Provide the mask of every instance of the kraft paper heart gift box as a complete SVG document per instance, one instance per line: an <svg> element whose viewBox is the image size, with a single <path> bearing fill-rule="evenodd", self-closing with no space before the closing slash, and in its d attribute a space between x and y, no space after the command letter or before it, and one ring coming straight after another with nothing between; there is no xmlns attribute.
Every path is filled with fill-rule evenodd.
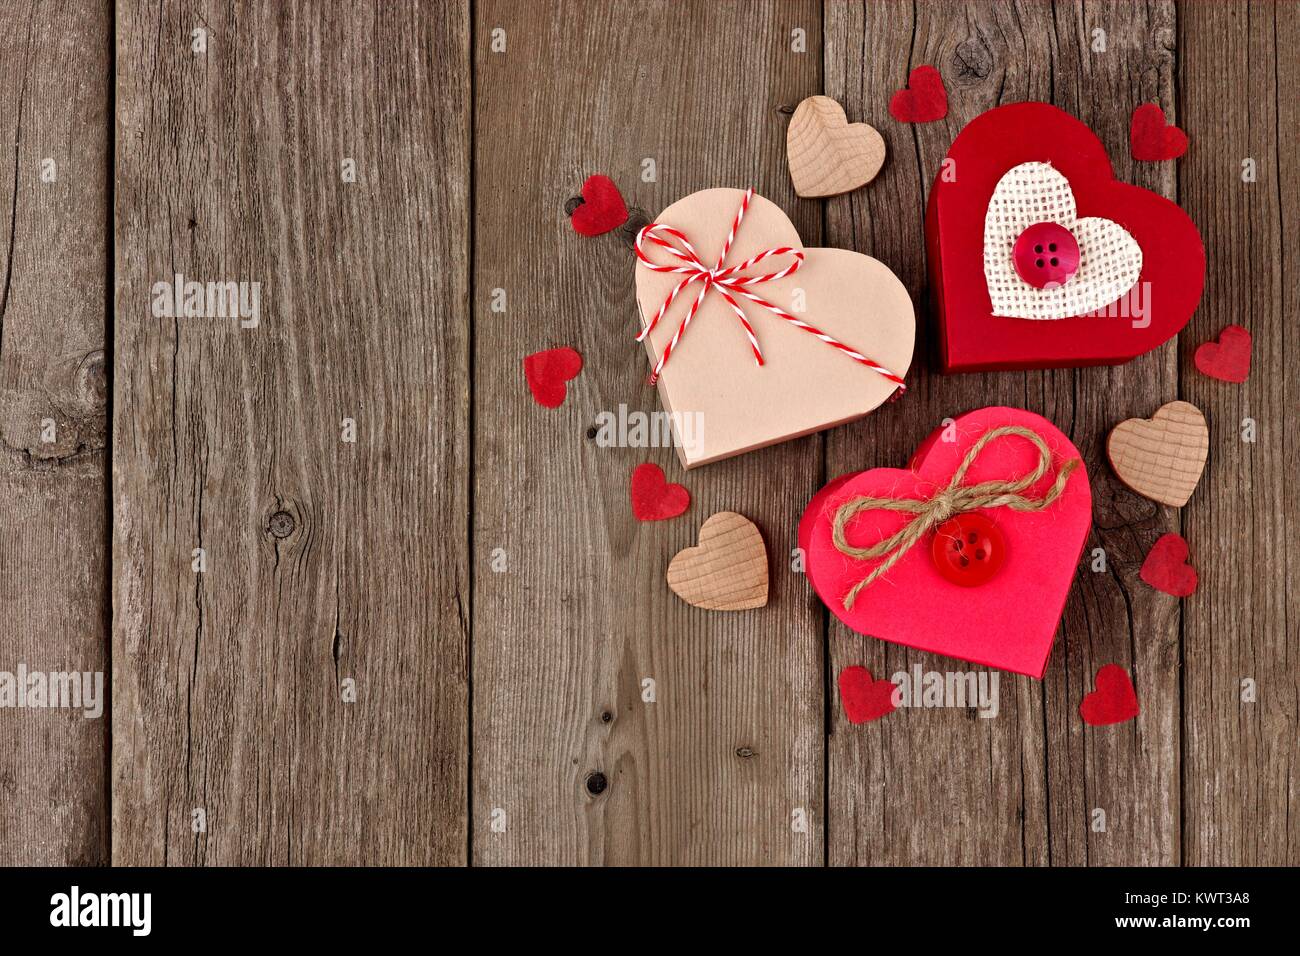
<svg viewBox="0 0 1300 956"><path fill-rule="evenodd" d="M879 468L839 477L820 490L807 506L799 527L799 543L806 556L806 574L815 592L839 619L857 632L912 647L1041 678L1092 520L1089 480L1076 448L1051 422L1030 412L1006 407L988 407L962 415L924 440L907 469Z"/></svg>
<svg viewBox="0 0 1300 956"><path fill-rule="evenodd" d="M1166 342L1184 327L1200 301L1205 275L1205 252L1195 224L1175 203L1147 190L1117 181L1102 143L1086 125L1059 109L1043 103L1021 103L994 108L971 121L954 140L931 191L926 218L927 252L945 372L1121 364Z"/></svg>
<svg viewBox="0 0 1300 956"><path fill-rule="evenodd" d="M886 265L868 256L835 248L804 248L792 223L779 207L750 191L720 188L693 193L666 208L637 238L636 288L644 342L664 409L670 414L682 463L687 469L860 418L898 392L913 355L915 315L908 291Z"/></svg>

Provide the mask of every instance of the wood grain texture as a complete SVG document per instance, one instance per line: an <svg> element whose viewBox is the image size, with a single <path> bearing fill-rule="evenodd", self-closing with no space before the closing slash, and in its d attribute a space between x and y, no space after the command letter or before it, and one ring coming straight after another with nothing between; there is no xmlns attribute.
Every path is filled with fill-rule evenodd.
<svg viewBox="0 0 1300 956"><path fill-rule="evenodd" d="M0 5L0 240L0 671L89 672L101 674L105 694L108 611L105 319L107 315L112 34L111 5L17 2ZM108 859L107 770L108 703L101 698L104 715L94 720L73 709L0 709L0 865L103 865Z"/></svg>
<svg viewBox="0 0 1300 956"><path fill-rule="evenodd" d="M1300 487L1297 272L1300 5L1263 3L761 2L735 8L709 2L315 2L66 4L19 0L0 5L0 530L0 670L108 670L111 583L113 721L70 712L0 709L0 864L572 864L1300 864ZM943 419L994 402L1029 408L1054 420L1081 450L1092 480L1095 522L1044 681L999 674L999 713L906 708L860 727L846 721L834 683L844 666L865 664L875 676L967 666L856 635L833 622L790 564L798 515L829 476L903 461ZM660 409L636 330L630 238L648 214L701 187L752 185L788 212L806 244L848 248L880 258L903 278L918 306L918 350L907 396L855 424L689 472L668 448L600 448L596 413ZM1030 98L1059 104L1097 129L1121 178L1178 199L1203 232L1209 265L1203 303L1178 341L1121 368L939 377L921 227L927 192L952 137L985 108ZM1129 492L1105 462L1109 430L1178 397L1203 409L1210 427L1210 458L1197 492L1180 513ZM759 523L771 556L769 606L723 616L684 605L664 584L666 566L711 513L734 508ZM889 158L871 186L826 202L797 199L786 167L787 118L805 97L825 93L885 136ZM260 325L152 314L152 285L180 273L194 280L260 281ZM591 172L611 174L633 209L624 229L590 240L573 234L564 207ZM627 502L632 467L649 459L691 489L691 510L670 522L636 523ZM1181 603L1138 580L1142 558L1167 530L1187 538L1201 587ZM580 348L587 364L555 411L529 398L520 359L557 344ZM1085 728L1077 707L1108 662L1132 674L1143 713L1132 723ZM1132 108L1155 101L1192 139L1178 162L1134 163L1127 142ZM951 100L945 120L909 127L888 116L889 97L920 63L940 68ZM1236 322L1254 335L1254 369L1242 386L1197 373L1193 351ZM114 386L106 382L105 333L108 307L115 310Z"/></svg>
<svg viewBox="0 0 1300 956"><path fill-rule="evenodd" d="M820 87L820 9L813 3L747 4L743 31L726 4L482 2L476 5L474 658L473 859L481 864L806 864L822 862L823 701L820 612L789 570L795 520L820 480L819 439L812 436L684 473L670 448L599 448L593 423L601 410L658 410L643 348L635 342L634 260L627 240L644 220L639 215L620 233L586 240L572 232L563 208L590 173L611 174L631 205L652 214L695 189L751 185L790 213L806 244L820 245L820 207L794 198L784 156L785 113ZM667 560L694 540L700 516L739 507L771 536L774 599L764 609L720 616L684 605L663 583ZM579 348L586 362L561 409L540 410L527 395L519 364L525 353L560 344ZM636 523L627 502L630 473L647 459L690 488L693 505L681 519ZM492 312L493 289L505 290L508 311ZM806 32L807 53L791 51L794 29ZM718 84L720 63L747 82ZM491 52L493 30L504 30L505 53ZM641 178L646 158L654 160L655 182ZM654 703L643 701L646 679L654 681ZM802 833L792 826L798 810L808 822Z"/></svg>
<svg viewBox="0 0 1300 956"><path fill-rule="evenodd" d="M123 3L118 6L116 394L114 425L114 631L113 858L117 864L453 864L467 857L468 440L469 26L467 3ZM178 273L195 280L261 282L260 325L244 329L232 319L155 317L152 286ZM208 31L205 54L191 48L196 27ZM191 570L196 547L206 550L207 572ZM355 160L356 182L344 182L343 160ZM355 421L355 442L345 441L343 419ZM206 811L206 830L193 828L195 809Z"/></svg>
<svg viewBox="0 0 1300 956"><path fill-rule="evenodd" d="M1185 602L1184 642L1185 808L1186 863L1196 865L1296 865L1300 860L1300 530L1300 389L1295 368L1300 354L1300 192L1295 173L1300 111L1295 91L1300 82L1300 5L1264 3L1184 4L1179 7L1180 115L1189 131L1190 149L1180 161L1180 198L1210 249L1205 299L1181 338L1182 395L1205 412L1210 428L1209 464L1199 490L1183 511L1183 530L1200 577L1199 591ZM1250 329L1254 347L1252 375L1241 386L1217 381L1194 370L1195 347L1216 337L1230 323ZM1242 701L1245 679L1257 687L1256 703ZM1247 158L1256 164L1256 181L1243 181ZM1255 441L1243 441L1249 418L1256 426Z"/></svg>
<svg viewBox="0 0 1300 956"><path fill-rule="evenodd" d="M825 92L885 135L890 160L870 188L828 202L826 242L879 257L903 277L919 306L919 351L906 398L828 436L826 475L905 463L923 437L947 418L992 403L1028 408L1053 420L1081 451L1093 485L1094 523L1044 681L1001 674L999 716L980 720L973 709L906 709L860 728L848 725L837 702L832 707L828 749L828 860L833 864L1055 864L1172 863L1179 860L1179 606L1141 584L1137 576L1143 555L1159 534L1177 527L1174 515L1120 486L1105 463L1104 438L1113 423L1178 396L1173 344L1119 368L947 376L936 376L935 329L927 298L923 241L924 200L951 141L964 124L993 105L1029 100L1049 101L1088 122L1103 140L1119 178L1174 196L1173 164L1137 165L1129 158L1127 134L1131 107L1153 99L1173 107L1173 5L963 4L919 2L827 5ZM926 671L974 670L959 662L861 637L832 622L829 652L833 672L858 663L884 679L918 664ZM1137 723L1114 728L1084 728L1076 711L1098 668L1116 662L1132 672L1144 710ZM949 93L949 113L942 121L908 126L890 119L887 102L914 66L937 65ZM1093 573L1088 557L1094 548L1105 549L1106 572ZM1107 831L1090 830L1094 808L1106 811ZM1106 52L1091 51L1096 28L1106 32Z"/></svg>

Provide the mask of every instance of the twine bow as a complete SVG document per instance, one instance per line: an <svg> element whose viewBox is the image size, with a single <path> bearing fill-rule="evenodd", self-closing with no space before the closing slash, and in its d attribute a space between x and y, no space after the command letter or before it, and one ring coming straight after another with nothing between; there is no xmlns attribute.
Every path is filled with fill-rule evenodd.
<svg viewBox="0 0 1300 956"><path fill-rule="evenodd" d="M1060 468L1050 489L1040 498L1024 497L1020 493L1040 480L1052 468L1051 452L1040 435L1029 428L1018 426L1003 426L986 431L967 452L948 485L929 499L856 497L841 504L836 511L833 526L833 543L838 551L853 559L886 558L851 589L842 601L845 610L851 610L859 593L894 566L925 534L953 516L978 509L1004 507L1023 512L1035 512L1047 508L1060 497L1073 471L1080 463L1079 458L1066 461ZM962 485L966 473L987 445L999 438L1011 435L1022 437L1034 444L1039 454L1038 463L1032 470L1018 478L988 481L972 485ZM883 510L916 514L903 528L874 545L864 548L849 544L846 534L848 522L859 513L867 510Z"/></svg>
<svg viewBox="0 0 1300 956"><path fill-rule="evenodd" d="M753 195L751 188L746 191L716 264L711 269L700 259L690 241L681 231L661 223L650 223L639 231L635 245L636 257L651 271L676 274L683 276L636 339L640 343L652 332L680 293L694 282L701 282L702 288L658 360L649 381L654 384L711 288L717 291L732 308L746 335L758 366L764 365L763 354L756 336L737 299L742 297L813 335L896 384L900 395L905 389L903 379L877 363L749 290L750 286L782 279L797 272L804 264L805 256L802 250L789 247L777 247L765 250L737 265L723 267ZM776 271L747 276L739 274L763 261L776 256L790 256L794 259L789 265ZM666 250L680 265L662 265L651 260L644 249L647 240Z"/></svg>

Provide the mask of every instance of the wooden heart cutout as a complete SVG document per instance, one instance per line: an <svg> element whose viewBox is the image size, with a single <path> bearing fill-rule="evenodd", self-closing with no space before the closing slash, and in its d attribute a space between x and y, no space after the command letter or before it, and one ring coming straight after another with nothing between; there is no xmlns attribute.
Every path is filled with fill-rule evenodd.
<svg viewBox="0 0 1300 956"><path fill-rule="evenodd" d="M710 290L675 347L658 380L661 401L676 431L679 457L687 469L858 419L886 401L896 390L896 384L804 330L735 295L761 346L764 362L760 367L735 312L720 294ZM753 286L749 289L902 377L912 361L916 317L907 289L886 265L868 256L836 248L803 248L798 233L782 209L755 194L726 258L726 266L736 265L764 251L784 246L804 252L804 266L787 277ZM716 188L694 193L666 208L655 221L680 231L710 268L718 260L745 193L737 189ZM637 261L636 289L642 329L655 316L683 277L654 271ZM683 289L644 342L653 369L700 293L698 281ZM773 256L745 274L778 270L788 263ZM681 441L686 417L697 425L690 441ZM656 262L675 263L671 256L659 249Z"/></svg>
<svg viewBox="0 0 1300 956"><path fill-rule="evenodd" d="M885 143L879 132L866 123L849 124L841 105L831 97L813 96L803 100L795 110L787 130L787 157L792 182L798 195L807 199L839 195L859 188L874 179L885 161Z"/></svg>
<svg viewBox="0 0 1300 956"><path fill-rule="evenodd" d="M1039 435L1051 453L1052 467L1023 494L1041 499L1065 463L1081 457L1071 441L1048 420L1018 408L988 407L957 417L950 427L940 427L921 443L908 469L878 468L847 475L830 482L812 498L801 520L797 537L806 557L806 575L815 592L841 621L859 634L1041 678L1091 524L1091 490L1082 463L1069 474L1059 497L1042 510L1024 512L996 506L967 513L985 516L995 524L1005 547L1005 559L994 576L976 586L963 586L944 578L932 551L935 530L911 547L883 576L859 592L848 609L844 598L880 561L852 559L835 546L834 523L840 505L857 497L930 499L948 485L968 452L989 430L1011 425L1026 428ZM1002 481L1032 473L1040 458L1035 445L1021 436L1007 436L988 443L967 469L962 484ZM870 509L857 513L843 527L848 542L867 548L899 531L912 515L898 511Z"/></svg>
<svg viewBox="0 0 1300 956"><path fill-rule="evenodd" d="M767 554L760 531L751 521L734 512L721 512L710 517L701 528L697 547L684 549L671 560L667 570L667 581L669 588L688 604L710 610L739 610L761 607L767 604L769 582Z"/></svg>
<svg viewBox="0 0 1300 956"><path fill-rule="evenodd" d="M1158 502L1179 507L1187 502L1199 481L1207 458L1209 442L1206 421L1198 408L1184 401L1174 401L1163 406L1149 419L1128 419L1115 426L1108 439L1107 451L1112 467L1122 482L1133 491Z"/></svg>

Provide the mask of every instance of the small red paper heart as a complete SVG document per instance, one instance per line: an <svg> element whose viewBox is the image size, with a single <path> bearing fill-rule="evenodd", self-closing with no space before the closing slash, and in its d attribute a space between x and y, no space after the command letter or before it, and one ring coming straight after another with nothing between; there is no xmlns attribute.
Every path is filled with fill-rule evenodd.
<svg viewBox="0 0 1300 956"><path fill-rule="evenodd" d="M1158 161L1177 158L1186 151L1188 144L1187 136L1179 127L1166 123L1165 115L1161 107L1153 102L1138 107L1132 114L1130 130L1131 151L1134 159L1141 161Z"/></svg>
<svg viewBox="0 0 1300 956"><path fill-rule="evenodd" d="M628 220L628 210L616 185L609 177L598 174L588 178L582 188L583 203L575 208L571 216L573 229L584 236L596 236L617 228Z"/></svg>
<svg viewBox="0 0 1300 956"><path fill-rule="evenodd" d="M1252 338L1250 332L1240 325L1228 325L1220 334L1217 342L1207 342L1197 348L1194 358L1195 365L1203 374L1224 381L1235 383L1245 382L1250 373Z"/></svg>
<svg viewBox="0 0 1300 956"><path fill-rule="evenodd" d="M1101 726L1125 722L1139 715L1140 707L1129 674L1119 665L1107 664L1098 671L1095 680L1096 690L1086 695L1080 705L1080 714L1085 723L1091 726Z"/></svg>
<svg viewBox="0 0 1300 956"><path fill-rule="evenodd" d="M1166 533L1159 538L1146 557L1139 573L1141 579L1156 589L1179 598L1187 597L1194 593L1198 584L1197 571L1188 563L1189 546L1181 536L1175 533Z"/></svg>
<svg viewBox="0 0 1300 956"><path fill-rule="evenodd" d="M547 408L559 408L566 396L566 382L572 379L581 371L583 364L581 354L571 348L563 347L531 354L523 360L524 371L531 392L537 402Z"/></svg>
<svg viewBox="0 0 1300 956"><path fill-rule="evenodd" d="M921 65L910 72L908 87L894 92L889 105L890 114L898 121L908 123L930 122L943 118L947 112L947 94L941 77L937 69L930 65Z"/></svg>
<svg viewBox="0 0 1300 956"><path fill-rule="evenodd" d="M842 670L839 675L838 682L845 713L850 723L859 724L878 719L895 711L894 694L897 686L889 680L874 680L869 670L860 666L851 666Z"/></svg>
<svg viewBox="0 0 1300 956"><path fill-rule="evenodd" d="M687 510L690 502L690 495L686 488L679 484L668 484L660 466L650 463L644 463L636 467L632 475L630 493L633 512L637 519L642 522L663 520L679 516Z"/></svg>

